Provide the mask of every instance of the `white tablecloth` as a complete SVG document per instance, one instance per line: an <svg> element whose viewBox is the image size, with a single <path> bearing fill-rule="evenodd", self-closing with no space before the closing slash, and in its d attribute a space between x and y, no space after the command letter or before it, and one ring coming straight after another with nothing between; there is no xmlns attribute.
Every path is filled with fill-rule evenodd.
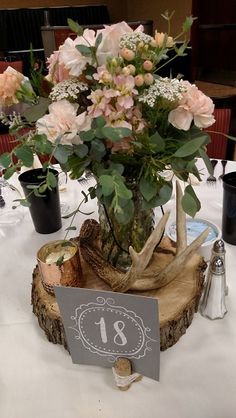
<svg viewBox="0 0 236 418"><path fill-rule="evenodd" d="M52 240L63 238L68 221L63 221L63 228L55 234L41 235L35 232L27 209L21 224L6 231L1 230L0 257L0 418L154 418L236 418L236 282L235 278L236 264L236 246L226 244L226 254L227 282L229 286L229 294L226 300L228 312L224 319L212 321L202 317L199 313L195 314L192 324L176 344L161 354L161 362L160 383L144 377L142 381L133 384L129 391L123 393L117 389L110 369L83 365L73 365L69 355L62 346L49 343L37 322L37 318L33 315L30 300L32 272L36 262L36 252L45 243ZM222 198L222 183L218 180L215 186L207 186L205 182L196 186L195 190L202 202L202 207L198 216L208 219L221 226ZM81 186L74 181L62 195L62 200L79 202L81 195ZM236 162L229 162L226 168L227 172L236 170ZM76 222L79 229L84 217L78 214ZM220 162L215 169L217 176L221 171ZM85 207L90 212L93 202ZM173 199L168 206L173 205Z"/></svg>

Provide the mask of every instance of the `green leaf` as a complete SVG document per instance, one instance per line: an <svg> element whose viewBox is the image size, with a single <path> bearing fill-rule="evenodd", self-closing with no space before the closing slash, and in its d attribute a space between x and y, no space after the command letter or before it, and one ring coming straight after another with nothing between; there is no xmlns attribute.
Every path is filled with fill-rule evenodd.
<svg viewBox="0 0 236 418"><path fill-rule="evenodd" d="M100 44L102 40L102 33L100 33L96 38L95 45L96 50Z"/></svg>
<svg viewBox="0 0 236 418"><path fill-rule="evenodd" d="M161 187L157 196L156 196L148 202L146 201L143 202L142 207L145 210L151 208L153 208L164 205L166 203L170 200L172 193L172 183L170 182L165 182L163 186Z"/></svg>
<svg viewBox="0 0 236 418"><path fill-rule="evenodd" d="M38 104L34 105L31 105L31 107L26 109L23 113L23 115L26 119L27 121L31 123L36 121L43 116L44 116L47 111L50 101L48 98L40 97L39 100Z"/></svg>
<svg viewBox="0 0 236 418"><path fill-rule="evenodd" d="M200 202L197 197L191 185L188 185L185 189L184 194L182 200L182 205L183 209L185 212L186 213L192 217L194 217L196 213L200 210L201 206Z"/></svg>
<svg viewBox="0 0 236 418"><path fill-rule="evenodd" d="M4 153L0 155L0 165L1 165L5 168L6 168L10 165L11 161L11 158L9 153Z"/></svg>
<svg viewBox="0 0 236 418"><path fill-rule="evenodd" d="M106 150L104 144L100 140L96 139L94 140L93 140L91 144L90 152L89 154L92 159L99 162L106 153Z"/></svg>
<svg viewBox="0 0 236 418"><path fill-rule="evenodd" d="M88 153L88 146L84 144L80 144L78 145L74 148L74 152L79 158L83 159Z"/></svg>
<svg viewBox="0 0 236 418"><path fill-rule="evenodd" d="M40 194L44 193L47 189L48 187L46 183L38 187L38 190Z"/></svg>
<svg viewBox="0 0 236 418"><path fill-rule="evenodd" d="M104 126L102 129L102 132L105 138L109 139L113 142L116 142L121 140L122 138L131 136L132 135L132 131L130 129L126 128L116 128L108 127Z"/></svg>
<svg viewBox="0 0 236 418"><path fill-rule="evenodd" d="M90 196L91 200L92 199L96 198L96 187L91 187L88 189Z"/></svg>
<svg viewBox="0 0 236 418"><path fill-rule="evenodd" d="M178 157L182 158L193 154L197 152L202 145L204 145L206 141L206 136L203 134L197 138L190 140L187 142L177 150L174 154L177 158Z"/></svg>
<svg viewBox="0 0 236 418"><path fill-rule="evenodd" d="M142 177L139 184L139 188L141 193L146 201L150 201L157 193L158 189L157 183L151 182L150 179L146 179L145 177Z"/></svg>
<svg viewBox="0 0 236 418"><path fill-rule="evenodd" d="M115 173L113 172L120 173L118 174L122 175L124 171L124 166L122 164L118 163L110 162L109 169L112 170L113 175Z"/></svg>
<svg viewBox="0 0 236 418"><path fill-rule="evenodd" d="M162 138L158 132L155 132L155 134L151 136L149 141L151 145L153 145L155 146L155 150L156 152L160 152L164 151L165 147L165 142L163 138Z"/></svg>
<svg viewBox="0 0 236 418"><path fill-rule="evenodd" d="M104 127L106 123L106 121L103 117L99 116L101 117L98 117L93 120L95 124L95 129L96 127L100 128Z"/></svg>
<svg viewBox="0 0 236 418"><path fill-rule="evenodd" d="M122 176L118 175L114 176L113 174L113 177L115 185L115 191L116 195L123 199L127 199L128 200L132 198L132 191L127 188L123 180Z"/></svg>
<svg viewBox="0 0 236 418"><path fill-rule="evenodd" d="M76 22L73 20L69 18L68 17L67 21L69 28L79 36L82 36L83 35L83 31L84 31L82 27L77 23L79 22Z"/></svg>
<svg viewBox="0 0 236 418"><path fill-rule="evenodd" d="M86 131L81 131L80 133L80 137L82 141L87 142L87 141L91 141L95 138L95 134L93 129Z"/></svg>
<svg viewBox="0 0 236 418"><path fill-rule="evenodd" d="M86 57L90 57L92 54L91 47L89 47L85 45L81 45L83 44L79 45L76 45L76 49L78 49L81 54Z"/></svg>
<svg viewBox="0 0 236 418"><path fill-rule="evenodd" d="M196 20L197 18L192 16L188 16L188 18L187 16L182 26L183 33L184 32L188 32L192 25L195 19Z"/></svg>
<svg viewBox="0 0 236 418"><path fill-rule="evenodd" d="M126 224L130 222L133 216L134 212L134 204L132 200L128 200L126 205L124 207L123 206L121 211L115 212L115 217L119 224Z"/></svg>
<svg viewBox="0 0 236 418"><path fill-rule="evenodd" d="M48 171L47 174L47 183L48 187L55 188L57 185L57 179L55 175L50 171Z"/></svg>
<svg viewBox="0 0 236 418"><path fill-rule="evenodd" d="M20 202L21 206L28 207L30 207L31 206L30 202L29 202L25 199L21 199Z"/></svg>
<svg viewBox="0 0 236 418"><path fill-rule="evenodd" d="M29 146L25 145L23 145L18 147L14 150L14 154L15 154L17 158L21 160L24 166L29 167L31 167L33 163L33 154L32 150Z"/></svg>
<svg viewBox="0 0 236 418"><path fill-rule="evenodd" d="M53 146L51 142L48 140L46 135L44 134L38 135L40 134L35 134L32 138L33 143L34 141L35 147L35 151L39 154L44 154L51 155L53 150Z"/></svg>
<svg viewBox="0 0 236 418"><path fill-rule="evenodd" d="M210 160L208 156L205 151L201 148L199 150L199 154L200 156L203 160L210 175L213 175L213 168Z"/></svg>
<svg viewBox="0 0 236 418"><path fill-rule="evenodd" d="M68 227L64 230L69 231L73 231L71 230L75 231L77 229L76 226L71 226L69 227ZM65 218L64 216L63 218Z"/></svg>
<svg viewBox="0 0 236 418"><path fill-rule="evenodd" d="M114 189L113 177L109 175L101 175L99 178L99 184L101 185L102 189L102 193L104 196L108 196L113 193Z"/></svg>
<svg viewBox="0 0 236 418"><path fill-rule="evenodd" d="M54 156L59 163L63 164L67 163L69 156L73 154L73 148L70 146L65 146L60 144L55 148L54 152Z"/></svg>
<svg viewBox="0 0 236 418"><path fill-rule="evenodd" d="M16 168L14 165L13 167L9 167L5 172L4 174L4 178L7 180L15 173L16 169Z"/></svg>

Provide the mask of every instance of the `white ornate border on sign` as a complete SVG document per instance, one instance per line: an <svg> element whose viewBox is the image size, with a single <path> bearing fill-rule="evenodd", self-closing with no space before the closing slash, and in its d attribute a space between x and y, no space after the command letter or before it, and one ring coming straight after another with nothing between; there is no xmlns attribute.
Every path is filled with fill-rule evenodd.
<svg viewBox="0 0 236 418"><path fill-rule="evenodd" d="M75 315L70 317L75 322L74 326L68 327L76 331L75 339L80 340L85 348L91 352L99 355L108 357L108 361L113 362L122 355L128 358L140 359L141 357L145 357L147 351L152 351L152 348L148 344L156 341L146 334L152 330L148 327L145 327L142 318L134 312L123 307L114 305L115 303L114 299L110 298L97 297L95 302L91 302L87 304L82 304L75 309ZM98 311L96 310L109 311L120 316L124 316L126 320L131 321L139 335L137 346L128 351L111 350L105 351L104 348L93 345L93 342L89 340L83 327L83 322L88 313Z"/></svg>

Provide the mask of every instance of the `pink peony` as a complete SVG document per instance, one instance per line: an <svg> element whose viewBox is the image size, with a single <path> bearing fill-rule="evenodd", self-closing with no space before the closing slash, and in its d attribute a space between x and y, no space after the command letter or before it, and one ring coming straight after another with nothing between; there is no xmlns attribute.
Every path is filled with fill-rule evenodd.
<svg viewBox="0 0 236 418"><path fill-rule="evenodd" d="M14 104L19 103L19 101L16 97L16 93L19 89L24 78L23 74L17 71L11 67L10 66L1 74L0 75L0 104L3 106L10 106Z"/></svg>
<svg viewBox="0 0 236 418"><path fill-rule="evenodd" d="M91 126L91 120L88 116L86 112L81 114L77 115L77 111L78 105L69 103L66 99L60 101L54 102L49 106L49 113L41 118L36 122L37 133L46 135L49 141L54 142L60 137L60 143L69 145L81 143L79 132L89 130Z"/></svg>
<svg viewBox="0 0 236 418"><path fill-rule="evenodd" d="M168 119L171 124L178 129L181 129L186 131L189 130L192 122L199 128L206 128L212 125L215 121L213 114L214 110L214 104L212 100L197 88L194 84L190 84L188 81L184 81L183 84L187 88L186 92L182 93L182 98L179 103L179 106L171 111L169 114Z"/></svg>

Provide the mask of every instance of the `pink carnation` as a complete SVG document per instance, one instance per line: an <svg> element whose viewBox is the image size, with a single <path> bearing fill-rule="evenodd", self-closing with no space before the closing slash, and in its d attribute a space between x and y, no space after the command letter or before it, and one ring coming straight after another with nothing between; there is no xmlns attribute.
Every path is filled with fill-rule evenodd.
<svg viewBox="0 0 236 418"><path fill-rule="evenodd" d="M60 61L60 50L53 52L47 61L48 67L48 75L46 76L47 80L53 83L54 84L56 84L69 78L69 70L65 68L65 64L61 62Z"/></svg>
<svg viewBox="0 0 236 418"><path fill-rule="evenodd" d="M196 126L200 128L206 128L212 125L215 121L213 114L214 110L214 104L212 100L197 88L197 85L191 84L187 81L184 81L183 84L186 88L186 92L182 93L182 98L179 103L179 106L171 111L169 114L168 119L171 124L178 129L181 129L186 131L189 130L193 120Z"/></svg>
<svg viewBox="0 0 236 418"><path fill-rule="evenodd" d="M10 106L19 102L17 98L16 99L16 94L17 90L19 90L21 84L24 79L24 78L23 74L22 74L11 67L9 67L1 74L0 75L0 104L3 106Z"/></svg>

